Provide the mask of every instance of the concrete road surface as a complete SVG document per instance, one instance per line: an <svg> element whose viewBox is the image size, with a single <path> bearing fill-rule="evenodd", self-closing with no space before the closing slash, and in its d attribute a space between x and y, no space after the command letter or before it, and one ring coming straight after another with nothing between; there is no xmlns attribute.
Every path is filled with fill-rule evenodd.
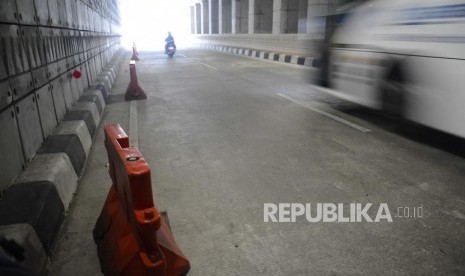
<svg viewBox="0 0 465 276"><path fill-rule="evenodd" d="M156 206L167 211L176 241L191 262L191 275L465 275L465 142L461 139L392 118L337 99L313 89L308 82L313 69L198 49L180 49L172 61L159 52L142 52L137 67L139 80L145 88L148 100L136 102L130 125L130 103L122 101L129 79L128 66L123 66L112 95L112 103L106 107L103 123L118 122L128 131L137 132L140 150L152 168L152 183ZM91 233L111 183L107 171L102 129L100 128L76 196L69 213L53 258L51 275L97 275L100 270ZM294 211L308 203L313 217L317 215L317 203L331 211L334 206L344 213L335 215L338 221L348 217L353 222L309 222L304 215L296 217L296 222L264 222L264 203L275 203L283 221L291 217L287 203L294 203ZM370 222L359 212L362 221L357 219L357 203L362 207L372 204L366 214L374 221L381 208L380 222Z"/></svg>

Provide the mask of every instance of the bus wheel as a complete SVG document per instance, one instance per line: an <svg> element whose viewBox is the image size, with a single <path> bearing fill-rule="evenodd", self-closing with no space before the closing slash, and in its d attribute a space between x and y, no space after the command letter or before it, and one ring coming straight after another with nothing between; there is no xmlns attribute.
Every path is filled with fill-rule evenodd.
<svg viewBox="0 0 465 276"><path fill-rule="evenodd" d="M395 64L389 71L385 78L382 80L380 88L381 88L381 98L383 110L389 114L396 116L403 116L403 109L405 106L405 100L406 96L405 87L405 75L402 68L400 64Z"/></svg>

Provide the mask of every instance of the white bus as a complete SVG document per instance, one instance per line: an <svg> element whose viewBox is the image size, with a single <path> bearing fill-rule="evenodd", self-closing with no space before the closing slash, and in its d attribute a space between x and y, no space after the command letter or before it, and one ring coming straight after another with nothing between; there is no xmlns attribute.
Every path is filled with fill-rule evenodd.
<svg viewBox="0 0 465 276"><path fill-rule="evenodd" d="M344 19L344 23L335 33L332 40L328 71L330 87L326 91L341 98L375 109L381 109L393 114L402 116L409 120L465 138L465 1L451 0L379 0L367 2L356 8Z"/></svg>

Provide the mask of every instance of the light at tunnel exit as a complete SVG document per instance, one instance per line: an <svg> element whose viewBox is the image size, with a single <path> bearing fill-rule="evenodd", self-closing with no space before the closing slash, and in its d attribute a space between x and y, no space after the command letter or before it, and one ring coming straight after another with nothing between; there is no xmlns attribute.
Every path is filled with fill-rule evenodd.
<svg viewBox="0 0 465 276"><path fill-rule="evenodd" d="M163 51L165 43L164 41L168 32L171 32L175 40L177 47L182 48L186 47L190 42L190 29L189 10L190 0L171 0L167 1L159 0L121 0L121 22L122 46L128 49L132 48L133 42L136 44L138 50L158 50Z"/></svg>

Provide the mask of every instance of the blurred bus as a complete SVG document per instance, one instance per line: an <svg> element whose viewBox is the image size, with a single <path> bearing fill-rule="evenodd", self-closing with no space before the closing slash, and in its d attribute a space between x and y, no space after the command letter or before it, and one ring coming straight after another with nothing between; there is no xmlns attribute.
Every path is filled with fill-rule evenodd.
<svg viewBox="0 0 465 276"><path fill-rule="evenodd" d="M328 74L327 92L339 97L371 108L383 110L387 112L430 127L465 138L465 0L378 0L367 2L355 8L344 19L344 23L335 32L331 41L327 68Z"/></svg>

